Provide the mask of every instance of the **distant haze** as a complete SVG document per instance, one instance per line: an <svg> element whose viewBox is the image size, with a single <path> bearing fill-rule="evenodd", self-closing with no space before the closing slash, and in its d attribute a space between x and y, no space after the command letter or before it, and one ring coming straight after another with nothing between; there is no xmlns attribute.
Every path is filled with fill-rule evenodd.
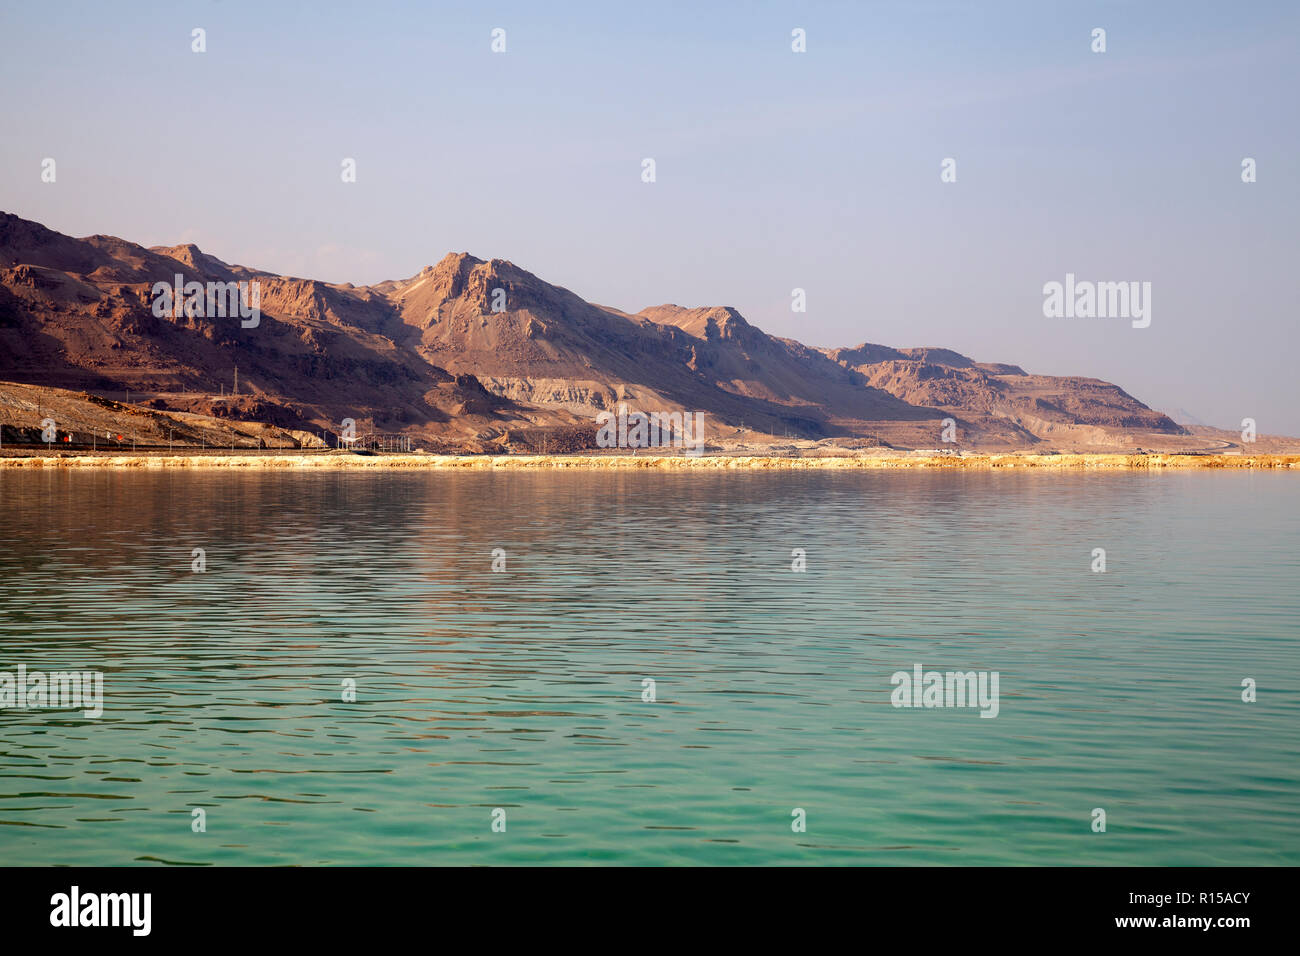
<svg viewBox="0 0 1300 956"><path fill-rule="evenodd" d="M1228 428L1254 417L1261 432L1298 435L1296 271L1300 255L1300 143L1294 92L1300 88L1300 7L1292 3L796 3L743 4L455 3L282 4L208 0L197 2L23 4L0 9L0 208L77 237L103 232L146 244L195 243L224 261L357 285L408 277L452 251L507 259L590 300L631 312L662 303L734 306L755 326L814 345L946 346L985 362L1011 362L1037 374L1101 376L1153 407ZM1072 273L1082 280L1151 282L1150 328L1115 319L1044 318L1042 286ZM1242 183L1242 158L1256 159L1258 182ZM807 30L807 53L791 52L793 28ZM956 159L957 182L939 181L944 158ZM356 159L357 182L340 181L343 158ZM791 312L792 289L806 290L807 313ZM192 29L206 30L206 53L191 52ZM506 53L490 51L492 29L505 29ZM56 160L57 181L41 182L42 159ZM656 182L642 183L642 159L656 160ZM1095 27L1106 29L1106 53L1091 51Z"/></svg>

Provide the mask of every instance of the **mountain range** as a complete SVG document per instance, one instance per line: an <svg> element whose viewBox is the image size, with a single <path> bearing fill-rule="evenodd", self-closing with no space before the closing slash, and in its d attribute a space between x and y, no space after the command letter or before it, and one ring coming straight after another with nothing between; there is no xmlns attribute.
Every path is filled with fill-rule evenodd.
<svg viewBox="0 0 1300 956"><path fill-rule="evenodd" d="M452 253L410 278L359 286L283 276L220 260L191 244L148 248L111 236L70 237L18 216L0 212L0 381L86 393L167 414L268 424L295 433L338 432L344 419L353 419L362 433L404 434L422 448L465 451L528 450L550 441L553 450L593 447L598 413L626 404L631 410L704 412L706 439L715 447L794 444L843 448L939 448L946 430L958 448L1080 450L1205 445L1188 430L1113 384L1093 378L1035 375L1013 364L979 362L945 348L897 348L871 344L823 349L763 333L733 308L660 305L632 313L592 303L507 261ZM171 285L176 275L200 283L257 283L261 319L251 328L234 318L156 311L155 283Z"/></svg>

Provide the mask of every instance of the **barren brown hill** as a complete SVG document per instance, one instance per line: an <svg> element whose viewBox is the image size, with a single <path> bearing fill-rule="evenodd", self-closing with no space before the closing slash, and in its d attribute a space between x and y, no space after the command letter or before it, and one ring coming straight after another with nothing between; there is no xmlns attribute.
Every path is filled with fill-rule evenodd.
<svg viewBox="0 0 1300 956"><path fill-rule="evenodd" d="M0 214L0 380L88 392L166 410L241 421L253 417L287 430L336 432L347 417L369 432L403 432L428 444L474 450L580 446L595 433L594 415L624 402L636 410L705 412L709 441L738 442L785 439L839 444L938 447L944 418L956 419L960 447L1076 446L1080 448L1187 446L1190 433L1119 388L1096 379L1031 376L1015 365L978 363L947 349L897 349L874 345L827 350L767 335L731 308L652 307L635 314L595 305L506 261L453 253L409 279L362 287L280 276L224 262L192 245L148 248L106 235L74 239L13 215ZM184 281L259 283L261 321L247 328L236 318L154 314L151 288L180 274ZM239 397L231 399L238 367Z"/></svg>
<svg viewBox="0 0 1300 956"><path fill-rule="evenodd" d="M222 262L190 246L150 249L108 237L74 240L10 215L0 215L0 379L98 393L117 399L150 397L167 409L234 418L255 417L286 428L339 430L343 419L352 417L363 431L411 431L424 438L473 444L509 430L578 419L526 408L486 391L472 376L459 376L428 363L414 350L396 345L388 333L405 328L385 297L371 291L267 274ZM259 282L261 316L255 328L244 328L238 318L153 315L151 289L155 282L171 282L175 274L200 283L255 279ZM237 367L241 400L232 402Z"/></svg>
<svg viewBox="0 0 1300 956"><path fill-rule="evenodd" d="M156 398L130 404L87 393L49 387L0 382L0 442L12 452L15 446L38 446L53 452L93 450L122 454L135 449L170 447L242 450L326 448L327 437L315 431L285 428L269 423L257 399L241 397L235 401L237 417L224 408L225 414L209 415L166 410ZM55 424L47 442L42 424L50 420Z"/></svg>
<svg viewBox="0 0 1300 956"><path fill-rule="evenodd" d="M644 410L701 411L719 423L739 423L776 435L788 431L804 436L858 435L869 422L933 420L942 416L901 401L818 356L797 360L788 348L750 326L734 313L734 326L750 332L727 349L647 313L633 316L592 304L503 260L483 261L462 253L449 256L409 281L381 286L412 330L408 343L430 362L450 370L474 374L490 391L532 404L563 408L589 418L622 402ZM744 348L763 358L762 374L756 374L758 364Z"/></svg>
<svg viewBox="0 0 1300 956"><path fill-rule="evenodd" d="M987 430L990 422L1001 421L1023 431L1029 440L1073 435L1085 444L1107 445L1107 431L1183 436L1189 432L1162 413L1149 408L1117 386L1097 379L1032 375L1016 366L994 363L979 363L947 349L918 349L896 350L866 343L855 348L826 350L828 357L860 373L869 383L910 403L938 408L980 430Z"/></svg>

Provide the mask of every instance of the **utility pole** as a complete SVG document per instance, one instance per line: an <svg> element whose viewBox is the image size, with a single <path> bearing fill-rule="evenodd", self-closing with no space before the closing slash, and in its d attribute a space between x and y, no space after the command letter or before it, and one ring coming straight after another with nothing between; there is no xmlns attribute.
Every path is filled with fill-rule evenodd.
<svg viewBox="0 0 1300 956"><path fill-rule="evenodd" d="M235 364L234 371L234 380L233 387L232 396L237 396L238 390L238 368Z"/></svg>

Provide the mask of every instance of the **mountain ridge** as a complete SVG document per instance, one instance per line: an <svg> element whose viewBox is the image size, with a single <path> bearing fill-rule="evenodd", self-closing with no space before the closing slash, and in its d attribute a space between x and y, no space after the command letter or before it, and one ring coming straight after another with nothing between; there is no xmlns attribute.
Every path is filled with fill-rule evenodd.
<svg viewBox="0 0 1300 956"><path fill-rule="evenodd" d="M147 248L109 235L72 238L11 214L0 212L0 379L96 392L135 391L182 412L211 413L234 376L289 428L337 430L344 417L432 442L487 450L532 432L594 428L594 416L623 404L646 410L704 412L717 439L783 438L861 446L937 447L951 418L959 447L1018 448L1074 441L1087 448L1184 438L1190 432L1116 385L1098 379L1033 375L1016 365L981 362L941 347L901 348L872 344L820 349L761 331L732 306L650 306L634 314L595 304L504 259L452 252L408 278L361 286L279 275L226 262L191 243ZM150 292L155 282L171 283L178 272L187 282L258 282L262 317L254 329L228 319L153 313Z"/></svg>

